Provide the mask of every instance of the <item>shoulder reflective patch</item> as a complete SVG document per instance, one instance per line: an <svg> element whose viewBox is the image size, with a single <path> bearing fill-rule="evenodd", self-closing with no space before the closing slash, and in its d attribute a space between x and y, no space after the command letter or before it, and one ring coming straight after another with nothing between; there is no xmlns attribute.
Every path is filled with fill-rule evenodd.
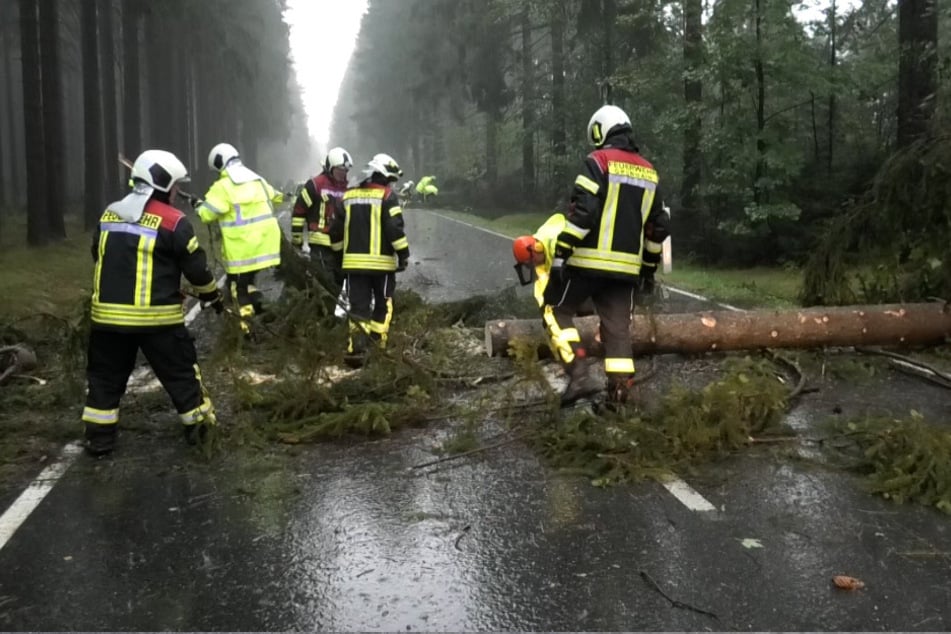
<svg viewBox="0 0 951 634"><path fill-rule="evenodd" d="M599 186L596 182L589 178L583 175L578 175L574 184L589 192L593 195L597 195L599 190Z"/></svg>
<svg viewBox="0 0 951 634"><path fill-rule="evenodd" d="M194 253L200 246L197 237L193 236L189 241L186 248L189 253Z"/></svg>
<svg viewBox="0 0 951 634"><path fill-rule="evenodd" d="M629 163L617 161L608 161L608 173L614 175L626 176L631 178L645 180L654 183L658 183L658 177L655 169Z"/></svg>

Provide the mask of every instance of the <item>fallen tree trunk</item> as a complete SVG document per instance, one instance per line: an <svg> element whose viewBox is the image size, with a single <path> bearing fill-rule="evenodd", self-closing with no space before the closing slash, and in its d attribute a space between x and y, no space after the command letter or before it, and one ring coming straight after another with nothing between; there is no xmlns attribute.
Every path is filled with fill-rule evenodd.
<svg viewBox="0 0 951 634"><path fill-rule="evenodd" d="M909 346L942 344L951 336L951 311L944 303L899 304L771 310L758 310L746 312L720 311L674 314L635 315L631 330L633 352L637 355L673 352L686 353L773 348L811 348L841 346ZM485 324L485 346L489 356L507 356L509 342L518 339L538 339L540 354L548 354L541 318L529 320L492 320ZM597 316L574 318L583 343L594 354L600 354Z"/></svg>

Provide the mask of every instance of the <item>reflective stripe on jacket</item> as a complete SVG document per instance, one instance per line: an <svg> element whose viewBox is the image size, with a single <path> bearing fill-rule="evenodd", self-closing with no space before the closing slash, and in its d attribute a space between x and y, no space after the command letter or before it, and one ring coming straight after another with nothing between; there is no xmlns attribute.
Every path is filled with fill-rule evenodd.
<svg viewBox="0 0 951 634"><path fill-rule="evenodd" d="M300 246L303 242L303 232L306 226L308 237L308 243L313 246L330 246L329 226L346 190L346 183L337 183L324 172L307 182L301 190L294 207L291 224L291 232L292 244Z"/></svg>
<svg viewBox="0 0 951 634"><path fill-rule="evenodd" d="M196 209L203 223L218 222L222 237L222 257L226 272L233 274L260 270L280 264L281 231L273 212L273 204L283 201L282 193L275 191L263 178L237 184L223 171L218 180L209 189L202 204Z"/></svg>
<svg viewBox="0 0 951 634"><path fill-rule="evenodd" d="M409 258L409 245L404 230L404 222L398 196L389 186L367 180L346 192L343 198L343 209L341 214L335 217L331 229L332 248L343 251L342 270L354 272L394 272L397 267L397 254L404 258Z"/></svg>

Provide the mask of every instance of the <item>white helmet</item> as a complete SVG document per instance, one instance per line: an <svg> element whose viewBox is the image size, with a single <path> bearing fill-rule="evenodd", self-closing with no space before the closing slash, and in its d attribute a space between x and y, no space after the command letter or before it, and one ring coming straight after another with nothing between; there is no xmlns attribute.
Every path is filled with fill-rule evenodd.
<svg viewBox="0 0 951 634"><path fill-rule="evenodd" d="M588 124L587 131L588 140L596 147L601 147L609 136L614 132L626 129L630 131L632 127L630 119L626 113L619 107L612 105L604 105L593 114Z"/></svg>
<svg viewBox="0 0 951 634"><path fill-rule="evenodd" d="M403 173L398 164L390 155L383 153L377 154L368 162L366 172L367 176L371 176L375 173L382 175L389 181L395 181L399 179Z"/></svg>
<svg viewBox="0 0 951 634"><path fill-rule="evenodd" d="M151 149L145 151L139 155L132 166L131 175L133 181L140 180L156 190L163 192L169 192L174 185L179 182L189 182L187 170L183 163L172 153L164 150Z"/></svg>
<svg viewBox="0 0 951 634"><path fill-rule="evenodd" d="M327 155L324 162L324 171L330 173L333 168L342 167L348 170L352 167L353 163L351 156L343 147L334 147L328 151Z"/></svg>
<svg viewBox="0 0 951 634"><path fill-rule="evenodd" d="M222 170L231 160L239 158L239 154L236 148L230 144L226 143L219 143L213 147L208 157L208 163L209 167L217 172Z"/></svg>

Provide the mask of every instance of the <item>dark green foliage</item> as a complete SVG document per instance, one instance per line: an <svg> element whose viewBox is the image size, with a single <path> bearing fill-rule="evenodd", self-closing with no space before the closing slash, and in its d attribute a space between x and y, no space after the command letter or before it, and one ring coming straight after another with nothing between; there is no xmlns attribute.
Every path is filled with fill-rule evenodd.
<svg viewBox="0 0 951 634"><path fill-rule="evenodd" d="M844 448L850 460L850 468L863 475L871 491L899 503L911 501L936 508L951 515L951 431L928 424L913 410L908 418L898 419L867 418L863 420L841 421L831 424L834 430L854 443Z"/></svg>
<svg viewBox="0 0 951 634"><path fill-rule="evenodd" d="M848 210L847 214L833 221L806 268L803 301L808 304L833 304L920 301L932 297L951 298L951 259L947 256L951 235L951 134L938 134L916 142L891 157L882 167L868 195Z"/></svg>
<svg viewBox="0 0 951 634"><path fill-rule="evenodd" d="M595 415L587 412L563 414L556 412L550 422L539 431L539 442L543 453L555 466L585 475L600 485L649 477L661 477L725 455L750 444L750 435L776 431L785 409L787 392L768 365L745 360L739 363L728 375L698 391L676 388L663 397L660 407L653 411L633 410Z"/></svg>

